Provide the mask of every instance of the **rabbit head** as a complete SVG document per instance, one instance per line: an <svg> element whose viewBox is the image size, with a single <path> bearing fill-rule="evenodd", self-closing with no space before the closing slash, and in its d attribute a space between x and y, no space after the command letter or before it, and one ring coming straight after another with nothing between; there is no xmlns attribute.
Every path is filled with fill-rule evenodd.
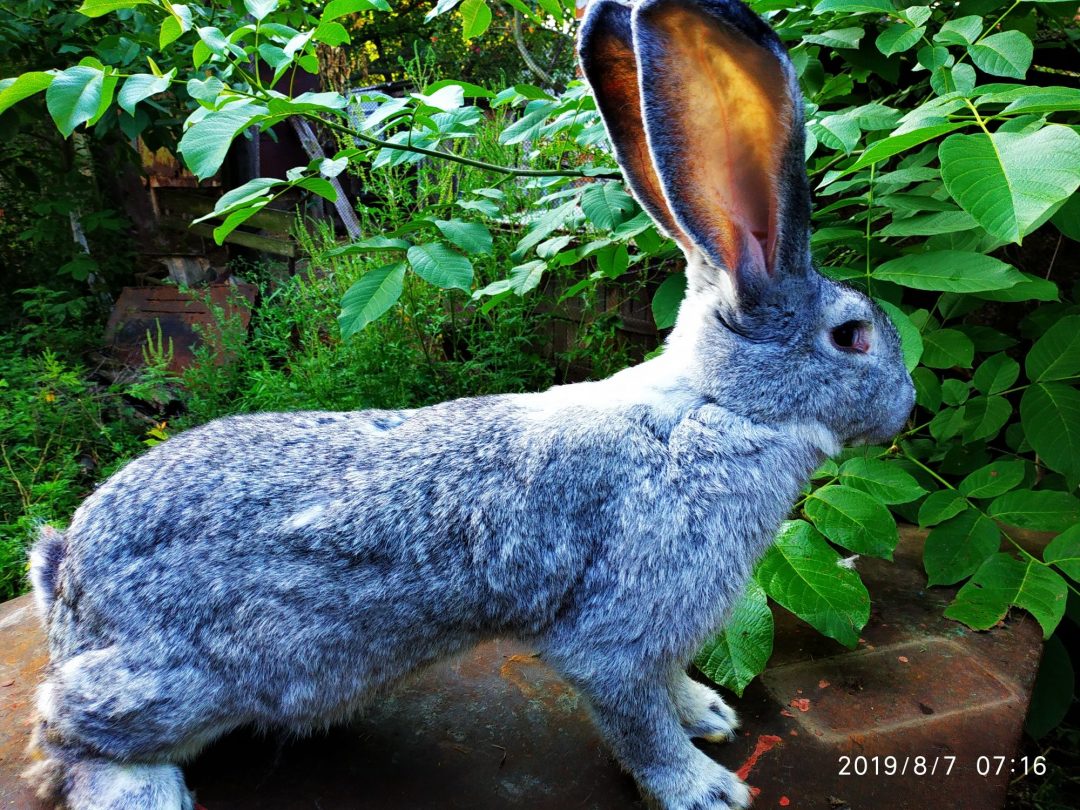
<svg viewBox="0 0 1080 810"><path fill-rule="evenodd" d="M632 9L613 0L596 0L583 26L579 43L580 60L631 192L664 232L675 240L687 257L687 294L664 354L677 354L696 391L732 410L761 421L817 423L839 443L886 440L901 429L914 403L914 389L903 361L898 334L888 317L871 299L814 271L810 253L810 192L805 168L803 100L793 65L774 31L739 0L646 0Z"/></svg>

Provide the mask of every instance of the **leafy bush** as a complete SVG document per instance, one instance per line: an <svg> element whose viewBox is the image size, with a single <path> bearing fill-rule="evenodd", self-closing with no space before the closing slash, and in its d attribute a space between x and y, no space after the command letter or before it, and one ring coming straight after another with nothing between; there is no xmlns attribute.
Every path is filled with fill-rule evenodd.
<svg viewBox="0 0 1080 810"><path fill-rule="evenodd" d="M857 448L820 468L724 631L698 658L703 671L739 692L766 665L772 637L769 597L844 645L853 646L869 615L869 597L849 554L891 558L897 539L896 517L930 528L923 559L930 585L963 585L945 614L979 630L997 624L1013 605L1032 612L1048 637L1059 623L1080 572L1080 390L1080 319L1070 241L1080 240L1080 90L1056 83L1077 50L1072 4L965 0L949 5L902 5L902 0L759 0L753 3L788 43L807 98L807 164L818 200L812 249L823 272L862 289L879 301L897 324L919 396L915 422L889 446ZM591 97L579 82L558 93L521 83L499 90L449 77L399 99L372 95L378 110L361 119L352 100L330 91L292 96L273 90L249 69L249 60L261 60L276 77L316 66L315 44L339 45L342 16L385 8L383 0L334 0L317 17L270 0L245 0L250 19L157 0L139 4L139 15L161 22L160 52L149 73L130 75L94 58L60 73L29 73L0 85L0 110L41 89L62 133L93 123L118 104L129 114L181 86L197 106L189 113L178 148L189 168L203 179L218 171L230 142L251 127L267 128L293 115L316 119L341 138L338 154L293 170L286 179L258 178L222 196L213 215L218 240L291 187L334 198L329 178L348 170L370 181L407 170L427 171L434 161L449 161L465 172L488 172L491 182L421 188L404 203L385 188L381 204L402 209L389 221L367 211L371 238L316 253L332 261L358 262L333 276L342 295L341 342L334 345L361 369L393 342L383 330L400 328L414 312L411 292L425 284L447 291L440 305L469 323L496 313L523 318L522 299L540 288L557 298L585 294L600 283L665 274L652 303L658 326L671 326L685 282L668 264L678 256L619 183ZM1039 556L1024 549L1016 528L1061 533ZM481 34L482 0L466 0L458 10L467 36ZM521 7L538 18L566 20L571 4L546 1ZM86 0L83 11L92 17L136 7L136 0ZM514 264L507 274L485 278L477 266L504 249ZM450 385L432 378L428 393L476 392L473 377ZM265 325L267 341L291 340L284 324ZM191 381L196 400L229 386ZM498 133L487 154L476 150L494 120ZM311 295L302 281L281 295ZM189 43L191 60L176 58L178 43ZM317 390L310 376L293 390Z"/></svg>
<svg viewBox="0 0 1080 810"><path fill-rule="evenodd" d="M98 478L105 476L141 448L138 427L131 421L131 410L115 392L88 382L85 368L62 360L72 343L80 342L81 332L54 313L61 304L54 293L34 290L25 307L31 318L22 323L22 335L0 331L0 394L5 404L0 410L0 601L23 591L27 548L42 521L63 525ZM52 320L38 320L43 315Z"/></svg>

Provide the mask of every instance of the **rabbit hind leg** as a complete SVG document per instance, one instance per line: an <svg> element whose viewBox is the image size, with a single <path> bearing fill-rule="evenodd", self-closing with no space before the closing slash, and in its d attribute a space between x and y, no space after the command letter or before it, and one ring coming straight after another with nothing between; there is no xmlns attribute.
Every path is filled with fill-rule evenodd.
<svg viewBox="0 0 1080 810"><path fill-rule="evenodd" d="M43 759L30 768L25 775L38 789L39 798L56 803L68 810L193 810L194 803L179 767L172 763L132 763L87 756L50 745Z"/></svg>
<svg viewBox="0 0 1080 810"><path fill-rule="evenodd" d="M25 775L42 797L73 810L188 810L194 806L176 762L186 759L229 727L208 725L207 707L215 705L209 690L194 682L193 674L172 670L158 672L129 666L114 646L83 653L54 667L38 692L39 724L30 747L35 762Z"/></svg>

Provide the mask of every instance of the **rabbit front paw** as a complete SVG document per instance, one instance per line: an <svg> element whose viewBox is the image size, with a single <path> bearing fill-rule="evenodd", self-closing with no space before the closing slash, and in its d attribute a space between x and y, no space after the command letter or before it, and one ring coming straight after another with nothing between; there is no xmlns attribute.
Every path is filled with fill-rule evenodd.
<svg viewBox="0 0 1080 810"><path fill-rule="evenodd" d="M739 724L737 715L714 690L684 675L673 691L681 722L688 735L692 738L699 738L711 742L725 742L733 739Z"/></svg>

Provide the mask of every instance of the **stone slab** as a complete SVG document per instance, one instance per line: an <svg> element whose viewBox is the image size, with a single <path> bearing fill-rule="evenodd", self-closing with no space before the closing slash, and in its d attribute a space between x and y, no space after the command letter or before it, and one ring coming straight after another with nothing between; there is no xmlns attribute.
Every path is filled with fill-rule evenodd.
<svg viewBox="0 0 1080 810"><path fill-rule="evenodd" d="M872 615L857 649L849 651L778 609L776 647L767 673L752 683L741 699L728 698L745 722L736 741L723 745L702 744L703 750L743 776L756 791L755 807L896 810L1003 807L1012 763L1000 767L994 758L1014 756L1042 648L1038 624L1018 611L993 630L977 634L941 617L952 590L925 588L918 537L907 532L893 563L866 559L858 564L873 598ZM529 651L510 641L497 641L420 674L348 726L300 740L241 731L214 744L186 769L189 784L207 810L266 810L372 808L518 808L603 810L644 806L632 781L620 771L595 733L582 700ZM46 662L33 605L26 596L0 606L0 808L39 808L18 778L29 729L33 688Z"/></svg>

